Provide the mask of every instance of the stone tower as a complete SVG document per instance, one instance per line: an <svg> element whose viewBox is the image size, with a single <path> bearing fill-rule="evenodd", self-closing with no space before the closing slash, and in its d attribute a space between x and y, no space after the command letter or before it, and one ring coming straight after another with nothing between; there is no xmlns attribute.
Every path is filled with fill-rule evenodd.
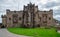
<svg viewBox="0 0 60 37"><path fill-rule="evenodd" d="M36 24L35 19L37 22L38 20L36 20L38 16L37 14L38 14L38 6L35 6L35 4L32 4L32 3L28 4L27 6L24 5L24 10L23 11L24 13L23 13L23 27L35 27L36 25L35 24ZM37 13L37 14L36 13Z"/></svg>

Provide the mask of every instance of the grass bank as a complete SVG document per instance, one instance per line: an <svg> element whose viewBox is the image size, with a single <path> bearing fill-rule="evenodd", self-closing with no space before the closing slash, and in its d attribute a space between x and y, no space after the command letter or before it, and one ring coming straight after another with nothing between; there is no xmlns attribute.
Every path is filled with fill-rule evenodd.
<svg viewBox="0 0 60 37"><path fill-rule="evenodd" d="M59 35L54 28L49 29L39 28L8 28L8 32L9 31L16 34L23 35L31 36L36 37L60 37L60 33Z"/></svg>

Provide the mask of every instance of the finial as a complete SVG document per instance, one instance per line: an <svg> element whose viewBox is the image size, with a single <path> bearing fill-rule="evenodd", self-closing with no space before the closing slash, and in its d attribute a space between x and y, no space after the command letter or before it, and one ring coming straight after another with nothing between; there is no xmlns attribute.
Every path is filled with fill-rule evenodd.
<svg viewBox="0 0 60 37"><path fill-rule="evenodd" d="M31 1L30 4L32 5Z"/></svg>

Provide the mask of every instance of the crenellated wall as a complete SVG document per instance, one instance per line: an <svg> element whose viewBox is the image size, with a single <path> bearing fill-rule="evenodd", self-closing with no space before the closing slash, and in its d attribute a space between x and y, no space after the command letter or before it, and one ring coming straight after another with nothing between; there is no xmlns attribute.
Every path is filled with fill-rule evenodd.
<svg viewBox="0 0 60 37"><path fill-rule="evenodd" d="M30 27L28 28L37 27L49 27L53 25L53 10L45 11L40 11L38 10L38 6L34 6L36 5L31 3L26 6L24 4L24 7L22 11L10 11L8 8L6 11L6 15L2 17L2 23L5 25L7 25L7 27Z"/></svg>

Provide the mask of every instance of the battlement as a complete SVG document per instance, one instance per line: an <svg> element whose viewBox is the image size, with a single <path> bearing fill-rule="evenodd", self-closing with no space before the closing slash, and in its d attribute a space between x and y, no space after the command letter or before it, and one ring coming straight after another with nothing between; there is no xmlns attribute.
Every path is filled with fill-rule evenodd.
<svg viewBox="0 0 60 37"><path fill-rule="evenodd" d="M8 9L6 9L6 11L11 11Z"/></svg>
<svg viewBox="0 0 60 37"><path fill-rule="evenodd" d="M6 15L1 15L2 18L6 18Z"/></svg>
<svg viewBox="0 0 60 37"><path fill-rule="evenodd" d="M47 11L45 10L41 11L43 10L38 10L38 12L53 12L53 10L51 9Z"/></svg>
<svg viewBox="0 0 60 37"><path fill-rule="evenodd" d="M34 3L33 5L30 1L30 3L25 6L25 4L23 10L17 11L16 10L12 11L8 9L6 11L6 15L4 15L0 16L4 19L2 19L3 23L6 23L3 25L7 25L7 27L25 27L29 28L36 27L51 27L49 26L53 25L53 10L51 9L48 11L42 11L38 10L38 5L37 7Z"/></svg>

